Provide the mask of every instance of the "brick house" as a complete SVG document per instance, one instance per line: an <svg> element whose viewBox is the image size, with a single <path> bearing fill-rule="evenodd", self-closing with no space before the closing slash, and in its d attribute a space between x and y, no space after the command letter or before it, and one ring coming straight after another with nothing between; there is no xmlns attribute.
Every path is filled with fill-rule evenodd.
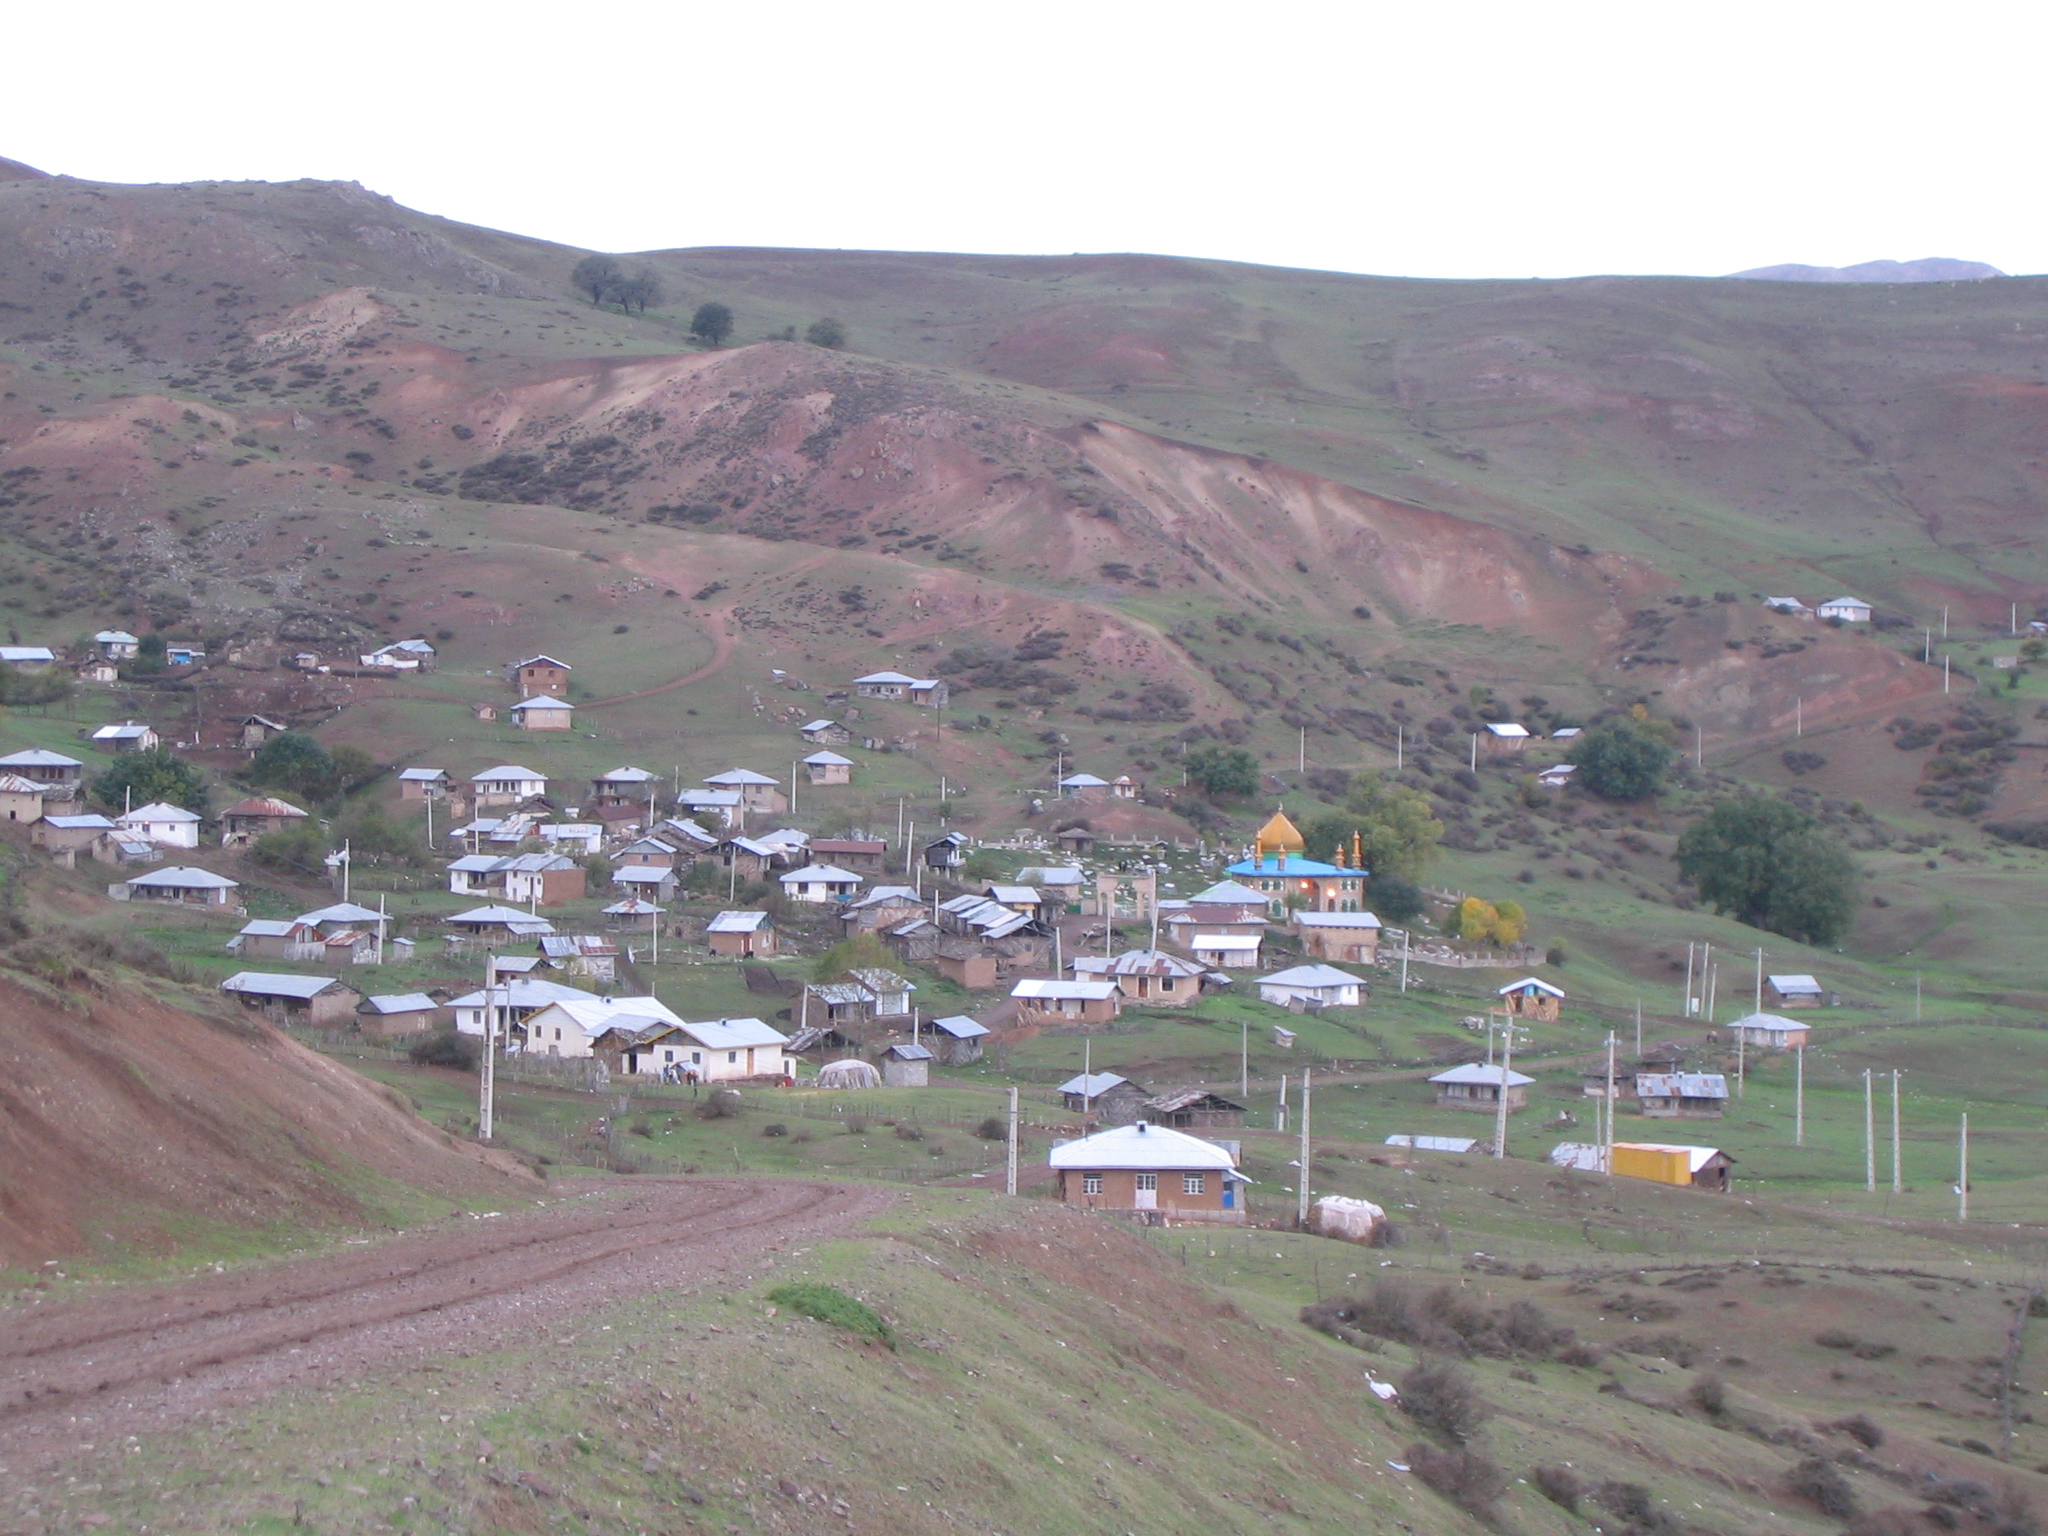
<svg viewBox="0 0 2048 1536"><path fill-rule="evenodd" d="M1049 1155L1062 1202L1090 1209L1194 1221L1242 1223L1246 1217L1242 1186L1249 1182L1238 1171L1228 1149L1179 1131L1139 1121L1055 1146Z"/></svg>

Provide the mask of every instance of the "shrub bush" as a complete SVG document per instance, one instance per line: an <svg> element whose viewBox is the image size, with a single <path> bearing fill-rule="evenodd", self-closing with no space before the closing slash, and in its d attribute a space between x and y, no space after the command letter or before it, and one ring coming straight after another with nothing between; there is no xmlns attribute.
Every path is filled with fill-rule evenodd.
<svg viewBox="0 0 2048 1536"><path fill-rule="evenodd" d="M1721 1417L1727 1410L1725 1383L1716 1375L1708 1374L1700 1377L1691 1385L1688 1395L1695 1406L1711 1417Z"/></svg>
<svg viewBox="0 0 2048 1536"><path fill-rule="evenodd" d="M735 1091L727 1089L714 1090L709 1097L696 1106L695 1112L700 1119L717 1120L735 1117L740 1113L742 1106L741 1095Z"/></svg>
<svg viewBox="0 0 2048 1536"><path fill-rule="evenodd" d="M1570 1513L1577 1513L1579 1501L1585 1491L1584 1484L1576 1472L1569 1468L1555 1465L1543 1465L1531 1469L1528 1479L1541 1495L1554 1504Z"/></svg>
<svg viewBox="0 0 2048 1536"><path fill-rule="evenodd" d="M989 1141L1006 1141L1008 1132L1006 1121L999 1117L991 1116L984 1119L976 1129L976 1135L981 1139Z"/></svg>
<svg viewBox="0 0 2048 1536"><path fill-rule="evenodd" d="M1474 1515L1485 1516L1508 1489L1508 1479L1500 1467L1484 1454L1462 1447L1448 1449L1418 1441L1407 1448L1403 1456L1415 1476L1434 1491Z"/></svg>
<svg viewBox="0 0 2048 1536"><path fill-rule="evenodd" d="M779 1121L765 1125L762 1129L761 1136L768 1138L781 1138L786 1137L790 1134L787 1126Z"/></svg>
<svg viewBox="0 0 2048 1536"><path fill-rule="evenodd" d="M922 1141L924 1138L922 1130L906 1121L897 1123L894 1129L894 1134L897 1139L907 1141Z"/></svg>
<svg viewBox="0 0 2048 1536"><path fill-rule="evenodd" d="M430 1034L415 1042L407 1053L412 1064L448 1067L471 1071L478 1067L481 1057L481 1043L450 1028Z"/></svg>
<svg viewBox="0 0 2048 1536"><path fill-rule="evenodd" d="M871 1307L835 1287L815 1282L804 1282L776 1288L768 1293L767 1299L777 1305L835 1327L884 1343L892 1343L892 1334L887 1322Z"/></svg>
<svg viewBox="0 0 2048 1536"><path fill-rule="evenodd" d="M1793 1468L1786 1479L1792 1493L1809 1500L1826 1516L1840 1520L1852 1519L1859 1509L1853 1491L1847 1480L1831 1462L1821 1457L1809 1457Z"/></svg>
<svg viewBox="0 0 2048 1536"><path fill-rule="evenodd" d="M1398 1380L1399 1404L1410 1417L1454 1444L1462 1445L1475 1434L1490 1411L1472 1378L1456 1365L1426 1361L1411 1368Z"/></svg>
<svg viewBox="0 0 2048 1536"><path fill-rule="evenodd" d="M1859 1413L1832 1422L1824 1427L1845 1433L1868 1449L1878 1449L1885 1441L1885 1431L1865 1415Z"/></svg>

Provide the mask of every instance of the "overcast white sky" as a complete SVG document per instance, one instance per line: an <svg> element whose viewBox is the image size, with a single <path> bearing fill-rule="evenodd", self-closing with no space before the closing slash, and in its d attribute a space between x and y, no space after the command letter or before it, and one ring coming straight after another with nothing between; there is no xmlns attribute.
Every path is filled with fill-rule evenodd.
<svg viewBox="0 0 2048 1536"><path fill-rule="evenodd" d="M2010 272L2048 272L2048 237L2034 159L2044 7L2009 5L1948 14L1917 6L1744 0L1707 7L1628 3L1157 3L1153 0L746 5L685 3L517 6L363 0L339 9L221 1L197 8L117 2L86 17L54 5L10 11L0 153L55 172L113 181L352 179L430 213L601 249L758 245L1022 252L1141 250L1350 271L1444 277L1726 272L1786 260L1828 265L1940 255L1988 261Z"/></svg>

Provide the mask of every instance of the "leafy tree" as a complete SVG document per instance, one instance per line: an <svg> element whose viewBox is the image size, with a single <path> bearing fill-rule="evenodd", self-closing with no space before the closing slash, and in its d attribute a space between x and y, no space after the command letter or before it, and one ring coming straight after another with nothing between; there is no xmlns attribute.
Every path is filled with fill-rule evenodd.
<svg viewBox="0 0 2048 1536"><path fill-rule="evenodd" d="M1520 941L1526 929L1527 921L1525 909L1517 902L1510 900L1503 900L1495 903L1496 916L1491 935L1495 942L1504 945L1512 945Z"/></svg>
<svg viewBox="0 0 2048 1536"><path fill-rule="evenodd" d="M1854 915L1858 871L1845 849L1821 831L1813 817L1785 802L1751 794L1724 799L1680 836L1675 861L1706 903L1748 925L1810 944L1832 944L1848 931Z"/></svg>
<svg viewBox="0 0 2048 1536"><path fill-rule="evenodd" d="M842 941L823 952L814 964L812 971L812 981L823 983L839 980L853 969L895 969L898 963L891 951L872 934L859 934Z"/></svg>
<svg viewBox="0 0 2048 1536"><path fill-rule="evenodd" d="M623 310L643 313L651 305L658 307L663 302L665 295L660 279L650 271L644 269L629 279L625 279L613 285L611 296Z"/></svg>
<svg viewBox="0 0 2048 1536"><path fill-rule="evenodd" d="M845 348L848 339L844 326L835 319L827 317L812 322L805 332L805 340L815 346L836 350Z"/></svg>
<svg viewBox="0 0 2048 1536"><path fill-rule="evenodd" d="M141 637L138 644L136 657L128 664L128 670L135 675L153 675L162 673L166 666L166 642L160 633L152 633Z"/></svg>
<svg viewBox="0 0 2048 1536"><path fill-rule="evenodd" d="M1258 792L1260 778L1257 757L1246 748L1206 745L1185 753L1184 764L1190 782L1208 795L1252 795Z"/></svg>
<svg viewBox="0 0 2048 1536"><path fill-rule="evenodd" d="M337 791L340 780L335 759L316 739L302 732L287 731L271 737L257 751L246 773L247 780L259 786L275 788L315 801L327 799Z"/></svg>
<svg viewBox="0 0 2048 1536"><path fill-rule="evenodd" d="M1467 896L1460 904L1455 914L1454 924L1460 938L1468 942L1475 942L1492 937L1499 920L1497 910L1493 904L1476 897Z"/></svg>
<svg viewBox="0 0 2048 1536"><path fill-rule="evenodd" d="M1387 922L1404 924L1423 914L1427 905L1422 889L1411 881L1392 875L1376 875L1369 882L1369 902L1375 913Z"/></svg>
<svg viewBox="0 0 2048 1536"><path fill-rule="evenodd" d="M26 672L10 665L0 665L0 705L19 707L45 706L68 698L74 692L71 679L55 672Z"/></svg>
<svg viewBox="0 0 2048 1536"><path fill-rule="evenodd" d="M601 255L591 255L581 260L572 271L571 282L577 289L588 294L593 305L601 305L612 292L616 284L624 280L624 272L613 258Z"/></svg>
<svg viewBox="0 0 2048 1536"><path fill-rule="evenodd" d="M992 881L1000 878L1004 872L1004 859L998 851L990 849L975 849L967 855L961 866L962 878L969 881Z"/></svg>
<svg viewBox="0 0 2048 1536"><path fill-rule="evenodd" d="M316 880L324 878L326 873L324 859L329 850L326 834L315 819L309 818L255 840L250 849L250 857L257 864L291 877Z"/></svg>
<svg viewBox="0 0 2048 1536"><path fill-rule="evenodd" d="M166 749L159 747L124 755L92 781L91 794L101 805L118 812L131 803L136 807L163 801L204 815L207 807L208 787L198 768Z"/></svg>
<svg viewBox="0 0 2048 1536"><path fill-rule="evenodd" d="M352 792L378 777L382 770L366 750L351 744L344 744L333 749L330 755L337 792L344 793Z"/></svg>
<svg viewBox="0 0 2048 1536"><path fill-rule="evenodd" d="M1329 861L1340 849L1348 860L1355 847L1368 871L1407 880L1418 878L1436 856L1444 825L1432 815L1428 797L1404 786L1384 784L1377 775L1369 772L1355 776L1347 810L1315 818L1303 828L1308 857Z"/></svg>
<svg viewBox="0 0 2048 1536"><path fill-rule="evenodd" d="M1598 726L1586 732L1575 745L1570 759L1579 766L1579 782L1591 793L1610 800L1639 801L1655 795L1676 754L1668 741L1669 729L1655 724L1639 714Z"/></svg>
<svg viewBox="0 0 2048 1536"><path fill-rule="evenodd" d="M714 301L701 304L694 313L690 325L691 334L713 346L722 346L731 333L734 325L734 314L728 306Z"/></svg>

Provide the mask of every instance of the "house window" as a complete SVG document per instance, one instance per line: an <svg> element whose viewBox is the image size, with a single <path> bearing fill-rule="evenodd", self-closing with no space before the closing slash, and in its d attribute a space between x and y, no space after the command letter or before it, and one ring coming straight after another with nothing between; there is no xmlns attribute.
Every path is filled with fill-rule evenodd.
<svg viewBox="0 0 2048 1536"><path fill-rule="evenodd" d="M1174 990L1175 986L1175 978L1169 977L1161 978L1160 985L1161 992L1170 992Z"/></svg>
<svg viewBox="0 0 2048 1536"><path fill-rule="evenodd" d="M1150 1172L1141 1172L1136 1175L1136 1188L1141 1191L1156 1191L1158 1184L1158 1177L1156 1173Z"/></svg>
<svg viewBox="0 0 2048 1536"><path fill-rule="evenodd" d="M1082 1187L1082 1193L1086 1196L1100 1196L1103 1192L1103 1176L1098 1173L1083 1174Z"/></svg>
<svg viewBox="0 0 2048 1536"><path fill-rule="evenodd" d="M1205 1193L1206 1185L1206 1174L1199 1172L1183 1174L1183 1192L1187 1195L1201 1195Z"/></svg>
<svg viewBox="0 0 2048 1536"><path fill-rule="evenodd" d="M664 1058L665 1062L673 1062L675 1059L675 1052L672 1050L664 1050Z"/></svg>
<svg viewBox="0 0 2048 1536"><path fill-rule="evenodd" d="M702 1055L701 1051L692 1051L691 1058L693 1064L702 1064Z"/></svg>
<svg viewBox="0 0 2048 1536"><path fill-rule="evenodd" d="M737 1063L737 1051L728 1051L728 1064Z"/></svg>

